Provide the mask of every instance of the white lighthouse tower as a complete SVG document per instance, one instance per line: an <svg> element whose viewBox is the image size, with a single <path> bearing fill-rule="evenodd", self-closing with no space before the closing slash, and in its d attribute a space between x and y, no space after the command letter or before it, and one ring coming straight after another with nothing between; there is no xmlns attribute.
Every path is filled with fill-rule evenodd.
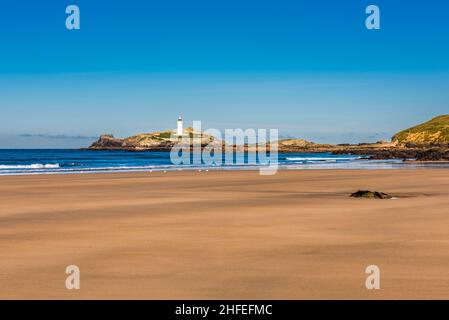
<svg viewBox="0 0 449 320"><path fill-rule="evenodd" d="M177 121L177 133L176 131L177 136L182 136L183 134L183 121L181 116L180 115Z"/></svg>

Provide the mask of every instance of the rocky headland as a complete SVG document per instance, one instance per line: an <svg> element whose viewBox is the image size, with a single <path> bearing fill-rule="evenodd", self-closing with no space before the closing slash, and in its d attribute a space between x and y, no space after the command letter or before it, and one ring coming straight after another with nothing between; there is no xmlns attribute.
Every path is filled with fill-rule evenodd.
<svg viewBox="0 0 449 320"><path fill-rule="evenodd" d="M278 141L278 152L283 153L313 153L330 152L336 154L351 154L362 155L366 159L401 159L409 161L419 161L434 162L449 161L449 115L442 115L424 123L402 131L394 135L390 142L381 141L374 143L344 144L320 144L300 139L286 139ZM109 134L100 136L100 138L87 149L94 150L117 150L140 151L170 151L175 144L184 141L183 143L191 143L192 138L198 138L203 148L211 145L216 149L225 148L225 143L211 136L196 132L191 128L186 128L183 137L174 137L172 130L140 134L126 138L117 138ZM254 151L257 146L251 145L233 146L232 149L241 151L246 150Z"/></svg>

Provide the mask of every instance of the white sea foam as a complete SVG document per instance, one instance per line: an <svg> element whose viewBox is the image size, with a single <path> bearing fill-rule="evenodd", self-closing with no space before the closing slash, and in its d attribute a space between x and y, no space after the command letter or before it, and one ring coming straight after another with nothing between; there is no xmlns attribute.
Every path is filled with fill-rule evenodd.
<svg viewBox="0 0 449 320"><path fill-rule="evenodd" d="M286 160L291 161L328 161L347 160L356 160L361 158L359 157L287 157Z"/></svg>
<svg viewBox="0 0 449 320"><path fill-rule="evenodd" d="M35 163L37 164L25 165L0 165L0 169L55 169L60 168L60 165L58 164L43 164Z"/></svg>

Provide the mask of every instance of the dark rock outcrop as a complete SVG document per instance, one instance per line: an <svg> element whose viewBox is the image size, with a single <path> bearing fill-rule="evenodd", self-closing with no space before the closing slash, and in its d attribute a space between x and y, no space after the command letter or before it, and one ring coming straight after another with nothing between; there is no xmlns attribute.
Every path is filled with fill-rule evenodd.
<svg viewBox="0 0 449 320"><path fill-rule="evenodd" d="M338 150L333 151L333 153L338 154L344 154L365 155L364 159L374 160L378 160L399 159L411 161L411 160L424 162L427 161L449 161L449 148L435 148L431 146L422 146L418 148L404 148L376 149L360 149L354 148Z"/></svg>
<svg viewBox="0 0 449 320"><path fill-rule="evenodd" d="M449 150L445 149L428 149L430 150L421 151L416 154L416 161L449 161Z"/></svg>
<svg viewBox="0 0 449 320"><path fill-rule="evenodd" d="M118 139L113 137L115 136L108 134L104 134L106 135L101 135L99 139L90 146L90 149L122 149L124 146L124 139Z"/></svg>
<svg viewBox="0 0 449 320"><path fill-rule="evenodd" d="M351 197L360 198L382 199L390 199L393 197L385 193L376 191L361 190L351 194Z"/></svg>

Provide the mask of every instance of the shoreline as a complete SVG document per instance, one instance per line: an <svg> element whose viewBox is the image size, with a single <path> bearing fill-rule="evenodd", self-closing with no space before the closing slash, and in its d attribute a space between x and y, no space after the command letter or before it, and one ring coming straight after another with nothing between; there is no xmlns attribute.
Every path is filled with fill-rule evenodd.
<svg viewBox="0 0 449 320"><path fill-rule="evenodd" d="M153 173L192 172L242 172L250 172L259 171L267 166L253 165L243 165L239 168L227 167L221 168L205 166L204 167L184 168L177 167L169 168L154 168L130 169L110 168L106 169L96 168L91 168L79 169L79 171L53 171L31 172L3 173L0 170L0 177L20 176L61 175L67 176L76 175L107 174L136 173L149 174ZM391 170L438 170L449 169L449 161L413 161L391 162L374 162L380 160L366 160L369 161L374 161L370 164L366 163L364 167L351 166L349 163L346 167L342 166L340 168L332 167L327 167L323 164L318 165L308 164L294 165L296 164L281 165L277 168L277 172L284 171L351 171L355 170L366 171ZM397 166L388 167L387 164L396 164ZM400 161L400 159L391 159L392 161L396 160ZM378 164L385 166L376 167ZM333 165L331 163L327 165Z"/></svg>
<svg viewBox="0 0 449 320"><path fill-rule="evenodd" d="M449 164L449 160L403 160L404 163L408 163L415 164L413 163L422 164Z"/></svg>

